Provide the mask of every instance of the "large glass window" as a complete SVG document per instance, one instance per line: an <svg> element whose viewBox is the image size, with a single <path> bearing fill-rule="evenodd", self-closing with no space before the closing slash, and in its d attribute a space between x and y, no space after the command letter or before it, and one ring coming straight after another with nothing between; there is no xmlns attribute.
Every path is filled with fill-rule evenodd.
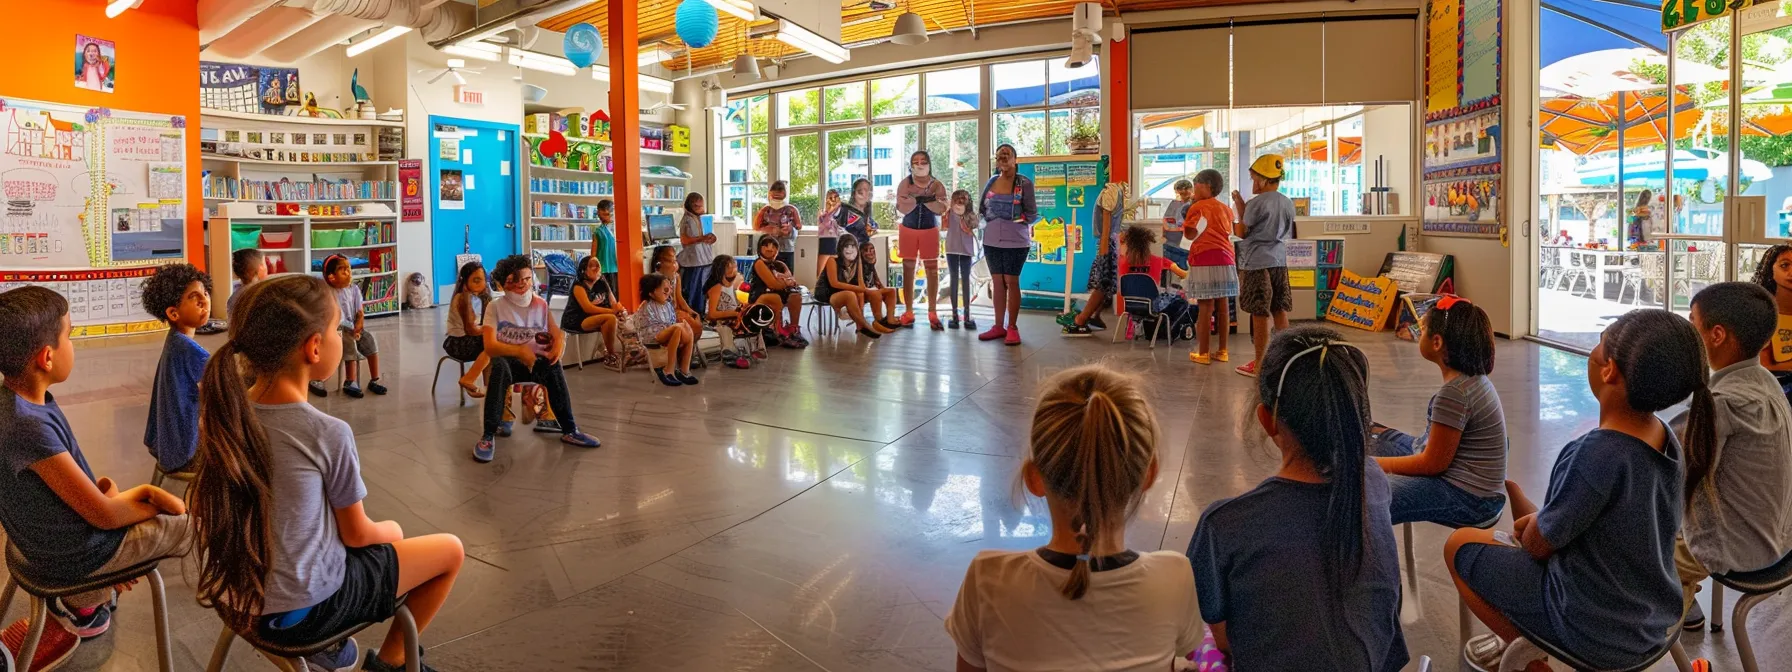
<svg viewBox="0 0 1792 672"><path fill-rule="evenodd" d="M1097 146L1100 138L1099 118L1100 86L1098 58L1079 68L1070 68L1065 58L997 63L990 68L995 101L996 145L1012 144L1022 156L1070 154L1074 146Z"/></svg>
<svg viewBox="0 0 1792 672"><path fill-rule="evenodd" d="M872 103L872 118L877 119L914 115L919 113L920 82L918 74L872 80L871 85Z"/></svg>
<svg viewBox="0 0 1792 672"><path fill-rule="evenodd" d="M816 132L781 136L779 149L786 168L783 174L788 181L788 200L807 216L818 213L821 194L820 137Z"/></svg>
<svg viewBox="0 0 1792 672"><path fill-rule="evenodd" d="M925 77L926 95L926 112L932 113L976 112L981 106L981 83L980 78L981 68L971 67L951 70L928 72Z"/></svg>
<svg viewBox="0 0 1792 672"><path fill-rule="evenodd" d="M825 87L822 92L824 107L823 120L829 123L847 121L861 121L865 119L865 81Z"/></svg>
<svg viewBox="0 0 1792 672"><path fill-rule="evenodd" d="M831 131L827 132L827 188L837 190L843 199L848 199L853 182L868 175L867 146L868 132L864 127ZM810 216L815 213L803 213Z"/></svg>
<svg viewBox="0 0 1792 672"><path fill-rule="evenodd" d="M714 212L741 219L749 218L764 203L770 159L767 132L771 128L769 96L762 94L728 102L722 117L722 189L725 196L724 202L709 204Z"/></svg>
<svg viewBox="0 0 1792 672"><path fill-rule="evenodd" d="M873 127L871 134L872 158L871 171L874 188L873 192L874 218L882 226L888 228L897 224L894 207L896 195L895 184L909 175L909 158L919 147L918 127L914 123Z"/></svg>
<svg viewBox="0 0 1792 672"><path fill-rule="evenodd" d="M935 174L955 189L963 189L975 193L979 188L979 121L975 119L963 119L954 121L930 122L926 125L925 144L931 158Z"/></svg>
<svg viewBox="0 0 1792 672"><path fill-rule="evenodd" d="M779 95L779 127L784 128L817 124L820 120L820 89L808 89L800 91L788 92Z"/></svg>

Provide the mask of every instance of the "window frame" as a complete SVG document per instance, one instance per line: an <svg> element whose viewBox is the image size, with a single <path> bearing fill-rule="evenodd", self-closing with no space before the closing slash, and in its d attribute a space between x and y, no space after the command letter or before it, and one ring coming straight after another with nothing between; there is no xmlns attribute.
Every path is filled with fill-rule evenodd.
<svg viewBox="0 0 1792 672"><path fill-rule="evenodd" d="M755 192L769 191L769 184L774 174L772 157L776 151L774 131L778 126L780 112L777 99L768 93L752 92L741 99L746 109L744 123L740 125L744 132L729 135L725 124L721 125L716 157L719 193L715 199L717 214L726 213L733 216L728 204L729 193L736 187L744 189L746 195L743 202L742 221L751 221L756 212L754 197ZM729 144L736 141L744 142L748 156L744 181L731 181L726 158L729 150ZM757 133L753 129L751 108L754 99L764 96L766 108L765 130ZM767 163L766 180L753 180L752 169L754 159ZM759 157L752 157L752 148L755 137L765 144L765 152Z"/></svg>

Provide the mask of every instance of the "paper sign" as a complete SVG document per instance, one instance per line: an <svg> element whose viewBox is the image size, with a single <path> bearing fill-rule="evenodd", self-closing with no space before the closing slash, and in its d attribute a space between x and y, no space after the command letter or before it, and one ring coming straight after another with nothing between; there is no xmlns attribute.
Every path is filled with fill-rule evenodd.
<svg viewBox="0 0 1792 672"><path fill-rule="evenodd" d="M475 175L470 173L469 173L464 176L464 189L469 191L475 189Z"/></svg>
<svg viewBox="0 0 1792 672"><path fill-rule="evenodd" d="M1317 242L1312 240L1291 240L1286 243L1287 259L1287 267L1292 269L1299 268L1314 268L1317 264Z"/></svg>
<svg viewBox="0 0 1792 672"><path fill-rule="evenodd" d="M1395 304L1398 292L1394 281L1386 277L1363 278L1345 269L1342 273L1334 296L1327 309L1326 320L1370 331L1379 331L1386 322Z"/></svg>
<svg viewBox="0 0 1792 672"><path fill-rule="evenodd" d="M463 148L461 151L461 163L469 164L473 164L473 156L471 148Z"/></svg>
<svg viewBox="0 0 1792 672"><path fill-rule="evenodd" d="M499 142L504 142L507 138L507 131L499 130L497 138Z"/></svg>
<svg viewBox="0 0 1792 672"><path fill-rule="evenodd" d="M439 139L439 149L438 158L443 161L456 161L460 154L458 138L443 137Z"/></svg>
<svg viewBox="0 0 1792 672"><path fill-rule="evenodd" d="M424 197L421 179L421 169L422 161L418 159L405 159L398 162L399 180L401 191L401 209L402 221L407 222L422 221L424 217Z"/></svg>
<svg viewBox="0 0 1792 672"><path fill-rule="evenodd" d="M1316 279L1316 271L1312 269L1297 269L1291 267L1288 272L1289 282L1291 288L1309 289L1314 288Z"/></svg>
<svg viewBox="0 0 1792 672"><path fill-rule="evenodd" d="M511 163L508 159L500 162L500 176L507 176L511 175Z"/></svg>

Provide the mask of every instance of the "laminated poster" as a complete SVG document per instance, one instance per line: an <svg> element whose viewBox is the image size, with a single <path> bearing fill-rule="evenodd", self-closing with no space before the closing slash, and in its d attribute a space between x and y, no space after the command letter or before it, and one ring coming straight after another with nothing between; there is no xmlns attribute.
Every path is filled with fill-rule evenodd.
<svg viewBox="0 0 1792 672"><path fill-rule="evenodd" d="M439 179L439 188L438 209L445 210L464 210L465 191L462 182L463 171L456 169L441 169Z"/></svg>
<svg viewBox="0 0 1792 672"><path fill-rule="evenodd" d="M1398 291L1393 280L1384 276L1365 278L1345 269L1342 273L1334 295L1327 309L1325 320L1369 331L1379 331L1387 322L1396 302Z"/></svg>

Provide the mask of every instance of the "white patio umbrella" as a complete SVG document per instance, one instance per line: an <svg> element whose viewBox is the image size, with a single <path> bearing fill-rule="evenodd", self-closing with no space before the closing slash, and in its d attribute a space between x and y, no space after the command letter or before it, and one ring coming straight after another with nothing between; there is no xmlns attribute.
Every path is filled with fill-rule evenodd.
<svg viewBox="0 0 1792 672"><path fill-rule="evenodd" d="M1539 74L1540 92L1544 98L1566 95L1594 98L1621 91L1633 92L1661 89L1666 86L1635 72L1639 64L1666 67L1666 56L1651 49L1629 48L1600 50L1565 58L1542 69ZM1725 80L1728 76L1727 71L1683 59L1676 63L1676 83L1683 85Z"/></svg>

